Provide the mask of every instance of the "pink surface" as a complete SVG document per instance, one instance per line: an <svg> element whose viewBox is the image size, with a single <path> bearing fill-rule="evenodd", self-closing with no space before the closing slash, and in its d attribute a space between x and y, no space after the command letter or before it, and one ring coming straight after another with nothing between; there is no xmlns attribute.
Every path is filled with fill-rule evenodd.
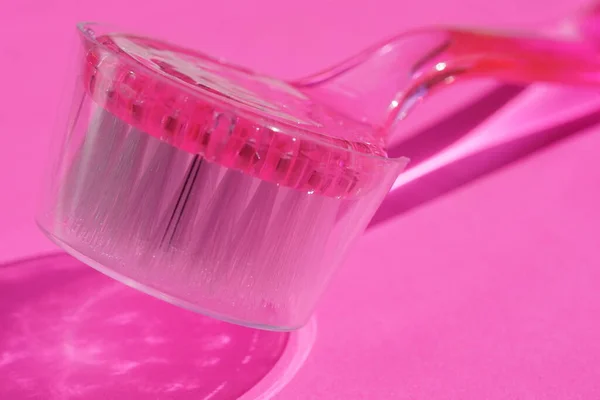
<svg viewBox="0 0 600 400"><path fill-rule="evenodd" d="M596 149L600 146L600 131L594 126L600 114L600 98L595 93L539 86L522 91L507 87L465 113L449 117L442 100L456 102L450 94L429 101L406 127L409 132L426 132L409 146L423 162L402 178L400 188L392 194L333 282L317 311L318 329L315 344L303 367L275 398L286 399L592 399L600 397L600 322L598 231L600 191ZM145 28L152 26L208 52L282 77L298 76L330 64L381 38L413 26L442 22L496 27L541 28L574 11L583 1L536 1L430 0L406 2L366 1L355 2L310 0L292 3L267 0L241 4L226 0L207 6L204 2L173 0L166 6L148 2L12 1L2 5L0 19L1 86L4 94L0 111L0 181L3 185L0 237L0 256L3 262L55 248L38 233L32 219L52 121L74 22L86 18ZM487 104L505 104L501 111L481 125ZM2 290L0 299L5 305L16 298ZM435 129L425 122L423 117L434 118ZM453 88L451 94L474 94ZM259 399L262 388L249 394Z"/></svg>
<svg viewBox="0 0 600 400"><path fill-rule="evenodd" d="M0 332L0 377L0 399L60 399L64 398L105 399L152 399L161 398L194 399L204 398L221 399L236 398L248 391L270 371L280 358L288 341L288 334L256 330L222 322L182 310L132 289L94 271L66 254L32 258L0 268L0 288L5 297L0 305L0 320L3 328Z"/></svg>

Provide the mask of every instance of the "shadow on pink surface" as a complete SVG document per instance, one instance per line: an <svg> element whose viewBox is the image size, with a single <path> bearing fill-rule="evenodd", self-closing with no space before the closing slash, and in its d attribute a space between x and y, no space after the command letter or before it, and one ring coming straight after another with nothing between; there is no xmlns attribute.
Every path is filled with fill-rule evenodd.
<svg viewBox="0 0 600 400"><path fill-rule="evenodd" d="M436 169L398 187L388 195L374 216L369 226L371 228L446 194L486 175L505 167L547 147L586 130L598 124L600 120L600 110L596 110L558 124L487 147L466 156L457 158L441 165ZM502 86L442 120L431 127L394 146L390 153L401 153L412 159L409 168L415 168L425 161L454 144L483 122L523 90L514 86Z"/></svg>
<svg viewBox="0 0 600 400"><path fill-rule="evenodd" d="M419 131L402 141L394 141L388 151L388 155L396 157L406 156L411 159L408 168L412 168L454 144L467 135L512 100L516 98L526 88L515 85L502 85L488 93L478 96L440 121Z"/></svg>
<svg viewBox="0 0 600 400"><path fill-rule="evenodd" d="M270 372L282 355L288 340L288 334L256 330L222 322L181 309L125 286L87 267L65 253L31 259L0 266L0 327L0 377L0 398L13 400L30 399L109 399L113 400L146 399L237 399Z"/></svg>

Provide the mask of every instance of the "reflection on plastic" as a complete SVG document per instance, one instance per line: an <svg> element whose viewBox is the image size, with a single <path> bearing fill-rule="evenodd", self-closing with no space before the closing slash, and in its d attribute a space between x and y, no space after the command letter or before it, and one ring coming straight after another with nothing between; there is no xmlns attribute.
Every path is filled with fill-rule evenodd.
<svg viewBox="0 0 600 400"><path fill-rule="evenodd" d="M178 308L132 289L88 268L69 256L60 254L33 259L0 267L0 390L0 399L83 399L90 400L153 399L233 399L242 395L268 374L281 357L288 340L288 333L261 331L221 322Z"/></svg>

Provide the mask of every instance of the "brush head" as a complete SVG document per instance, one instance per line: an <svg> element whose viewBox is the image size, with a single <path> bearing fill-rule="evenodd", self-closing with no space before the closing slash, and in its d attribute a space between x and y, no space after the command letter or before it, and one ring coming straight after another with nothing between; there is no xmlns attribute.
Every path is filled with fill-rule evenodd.
<svg viewBox="0 0 600 400"><path fill-rule="evenodd" d="M298 86L223 63L202 54L163 41L127 34L109 33L94 37L85 37L86 49L83 79L90 96L105 109L127 123L174 146L219 164L277 184L334 197L354 196L371 189L378 184L376 178L378 165L386 155L383 145L371 126L356 121L310 99Z"/></svg>
<svg viewBox="0 0 600 400"><path fill-rule="evenodd" d="M386 158L382 147L373 137L373 129L312 101L302 88L255 74L165 42L129 34L121 34L95 24L81 26L83 56L76 58L74 97L68 119L59 133L59 147L48 170L48 184L37 219L42 230L66 251L96 269L128 285L179 306L239 324L275 330L294 330L307 322L332 273L344 258L350 244L362 232L405 162Z"/></svg>

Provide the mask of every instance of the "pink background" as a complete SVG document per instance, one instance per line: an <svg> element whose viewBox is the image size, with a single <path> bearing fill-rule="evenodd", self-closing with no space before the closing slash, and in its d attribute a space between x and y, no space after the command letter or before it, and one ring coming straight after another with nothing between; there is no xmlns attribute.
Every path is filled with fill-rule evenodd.
<svg viewBox="0 0 600 400"><path fill-rule="evenodd" d="M557 88L534 87L522 91L510 88L454 119L437 121L430 130L423 119L443 116L443 99L435 101L410 124L411 129L425 129L425 139L411 144L417 159L426 159L451 137L470 132L446 152L402 178L400 188L393 193L332 283L318 310L316 342L302 369L276 397L282 399L600 399L600 265L598 225L600 218L600 170L598 166L600 98L596 93ZM412 27L437 23L528 29L546 28L577 11L584 1L564 0L525 1L445 0L311 0L197 1L171 0L162 2L112 0L93 2L66 0L1 0L0 13L0 178L3 193L0 214L0 262L55 249L35 228L33 216L52 123L77 20L96 20L159 31L212 54L282 77L296 77L330 64L379 39ZM510 102L484 124L474 128L482 114L519 92Z"/></svg>

